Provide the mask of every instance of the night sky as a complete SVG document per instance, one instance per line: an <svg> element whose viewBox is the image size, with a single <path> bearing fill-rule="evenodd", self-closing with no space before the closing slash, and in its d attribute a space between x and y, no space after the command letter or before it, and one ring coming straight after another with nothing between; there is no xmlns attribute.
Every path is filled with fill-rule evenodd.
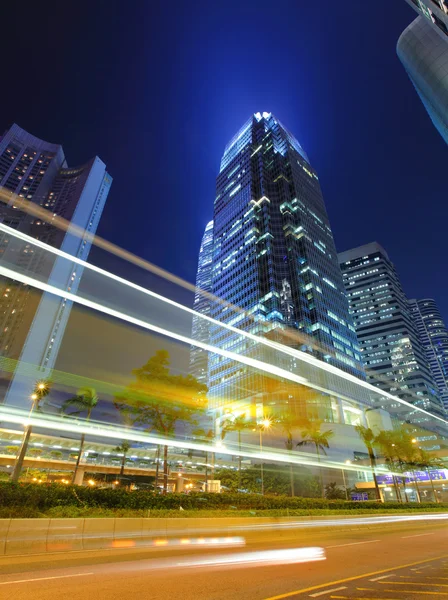
<svg viewBox="0 0 448 600"><path fill-rule="evenodd" d="M115 181L97 234L190 281L194 281L199 245L205 225L212 215L216 176L225 144L254 111L271 111L297 136L318 172L338 249L343 250L375 240L382 243L395 263L409 297L434 296L448 321L446 164L448 149L431 123L395 53L397 38L416 15L404 0L378 0L374 3L360 0L282 1L172 2L79 0L75 2L11 3L2 7L0 130L15 122L42 139L63 144L70 167L85 162L96 153L105 161Z"/></svg>

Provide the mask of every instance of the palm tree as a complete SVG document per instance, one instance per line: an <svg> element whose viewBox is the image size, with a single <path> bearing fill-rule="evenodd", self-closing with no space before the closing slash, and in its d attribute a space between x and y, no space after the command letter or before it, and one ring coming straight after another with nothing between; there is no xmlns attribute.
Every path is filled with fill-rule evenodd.
<svg viewBox="0 0 448 600"><path fill-rule="evenodd" d="M388 468L391 472L398 470L397 457L395 442L394 431L382 431L375 437L374 444L379 447ZM397 478L393 472L392 474L392 478L396 496L398 502L402 502L402 500L398 485Z"/></svg>
<svg viewBox="0 0 448 600"><path fill-rule="evenodd" d="M276 422L280 427L286 435L285 446L290 454L294 448L293 435L293 430L299 428L305 424L303 418L297 417L291 414L285 414L277 419ZM291 496L294 497L294 476L293 465L291 462L289 466L290 472L290 484Z"/></svg>
<svg viewBox="0 0 448 600"><path fill-rule="evenodd" d="M322 421L314 421L308 423L301 433L302 440L295 445L301 447L310 445L315 447L318 461L320 464L320 452L326 455L326 451L329 447L329 441L334 435L333 430L321 431ZM325 492L323 482L323 477L322 470L320 467L320 476L322 495L323 499L325 496Z"/></svg>
<svg viewBox="0 0 448 600"><path fill-rule="evenodd" d="M418 448L418 454L417 463L420 469L424 470L427 472L431 486L435 502L439 504L439 500L436 493L430 469L439 468L444 468L445 466L443 462L439 458L431 456L428 452L421 448Z"/></svg>
<svg viewBox="0 0 448 600"><path fill-rule="evenodd" d="M377 480L376 471L375 473L376 465L376 458L373 446L375 442L375 435L372 429L368 427L361 425L356 425L355 429L366 447L368 453L373 474L374 481L377 499L381 501L381 496Z"/></svg>
<svg viewBox="0 0 448 600"><path fill-rule="evenodd" d="M207 443L213 443L215 437L213 429L207 430L203 428L196 428L191 432L195 437L199 437ZM205 492L209 492L209 453L207 450L205 453ZM214 453L212 451L212 479L213 476L215 457ZM193 455L190 456L190 460Z"/></svg>
<svg viewBox="0 0 448 600"><path fill-rule="evenodd" d="M77 395L65 401L62 406L62 410L69 416L83 414L81 413L86 413L85 421L89 421L93 410L98 405L98 397L94 388L84 387L77 390ZM75 467L72 478L72 484L74 484L82 455L85 441L85 434L82 433L80 442L80 446ZM66 412L71 408L76 408L77 410L70 412Z"/></svg>
<svg viewBox="0 0 448 600"><path fill-rule="evenodd" d="M119 475L120 477L120 482L124 476L124 472L126 460L127 455L131 447L130 443L126 440L124 440L120 445L114 448L115 451L118 452L122 453L122 457L120 471Z"/></svg>
<svg viewBox="0 0 448 600"><path fill-rule="evenodd" d="M238 460L238 490L241 486L241 435L242 431L254 428L253 427L253 423L247 419L245 413L236 417L230 417L224 424L222 428L221 435L221 439L223 440L227 432L232 432L236 431L238 435L238 449L239 453Z"/></svg>
<svg viewBox="0 0 448 600"><path fill-rule="evenodd" d="M35 383L31 397L32 403L30 414L35 410L39 412L41 411L40 402L50 393L52 384L49 380L40 380ZM24 458L25 458L32 430L32 426L28 424L25 428L25 435L11 475L11 481L16 482L18 481L23 464Z"/></svg>

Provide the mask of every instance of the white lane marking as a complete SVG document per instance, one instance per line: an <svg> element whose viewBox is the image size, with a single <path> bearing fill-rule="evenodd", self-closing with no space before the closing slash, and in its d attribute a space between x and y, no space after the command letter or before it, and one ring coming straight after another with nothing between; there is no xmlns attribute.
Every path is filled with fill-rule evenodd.
<svg viewBox="0 0 448 600"><path fill-rule="evenodd" d="M22 583L48 580L52 580L64 578L68 578L80 576L84 576L93 575L93 571L88 573L80 573L68 575L54 576L38 578L19 580L8 581L4 582L0 582L0 585L5 585Z"/></svg>
<svg viewBox="0 0 448 600"><path fill-rule="evenodd" d="M372 582L377 581L393 576L395 576L395 574L388 574L390 575L385 575L378 577L370 579L368 580Z"/></svg>
<svg viewBox="0 0 448 600"><path fill-rule="evenodd" d="M368 540L370 541L366 541L351 543L337 545L329 546L325 547L328 548L333 548L349 546L363 544L379 542L382 540Z"/></svg>
<svg viewBox="0 0 448 600"><path fill-rule="evenodd" d="M334 588L319 592L318 593L310 594L310 597L314 598L319 596L333 592L342 590L347 589L347 586L341 586L343 587Z"/></svg>
<svg viewBox="0 0 448 600"><path fill-rule="evenodd" d="M423 536L434 535L434 532L430 533L426 533L413 535L407 536L402 536L402 539L406 539L410 538L419 537Z"/></svg>

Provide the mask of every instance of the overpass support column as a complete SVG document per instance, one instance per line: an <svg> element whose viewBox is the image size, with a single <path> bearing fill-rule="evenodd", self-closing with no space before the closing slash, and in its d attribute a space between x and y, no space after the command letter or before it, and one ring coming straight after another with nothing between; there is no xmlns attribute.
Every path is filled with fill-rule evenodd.
<svg viewBox="0 0 448 600"><path fill-rule="evenodd" d="M185 481L183 477L179 476L178 478L177 476L175 487L175 492L180 493L184 491L185 483Z"/></svg>
<svg viewBox="0 0 448 600"><path fill-rule="evenodd" d="M75 485L82 485L83 483L84 476L85 472L85 468L81 467L78 467L78 468L74 482Z"/></svg>

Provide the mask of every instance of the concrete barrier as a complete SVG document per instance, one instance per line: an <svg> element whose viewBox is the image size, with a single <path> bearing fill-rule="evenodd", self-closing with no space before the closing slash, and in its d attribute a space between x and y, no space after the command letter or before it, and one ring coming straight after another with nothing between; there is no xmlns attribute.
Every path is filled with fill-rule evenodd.
<svg viewBox="0 0 448 600"><path fill-rule="evenodd" d="M48 526L46 551L51 553L56 552L83 550L83 537L84 519L80 518L67 519L61 518L56 519L50 519L49 526Z"/></svg>
<svg viewBox="0 0 448 600"><path fill-rule="evenodd" d="M30 554L37 554L47 552L47 536L49 527L50 519L44 518L42 519L11 519L10 522L7 535L5 542L5 555Z"/></svg>
<svg viewBox="0 0 448 600"><path fill-rule="evenodd" d="M80 550L92 550L146 546L162 546L166 540L173 541L179 538L240 536L245 538L248 543L272 540L290 540L295 539L308 542L318 531L341 528L348 531L384 526L384 523L375 523L375 517L387 516L392 518L396 515L351 515L308 517L257 517L243 518L239 517L207 518L116 518L0 519L0 556L64 552ZM421 513L422 519L411 523L413 527L422 528L428 527L425 518L429 513ZM409 528L409 520L392 524L399 528ZM443 514L442 519L448 520L448 514ZM336 518L340 523L334 524ZM362 522L363 517L368 521Z"/></svg>

